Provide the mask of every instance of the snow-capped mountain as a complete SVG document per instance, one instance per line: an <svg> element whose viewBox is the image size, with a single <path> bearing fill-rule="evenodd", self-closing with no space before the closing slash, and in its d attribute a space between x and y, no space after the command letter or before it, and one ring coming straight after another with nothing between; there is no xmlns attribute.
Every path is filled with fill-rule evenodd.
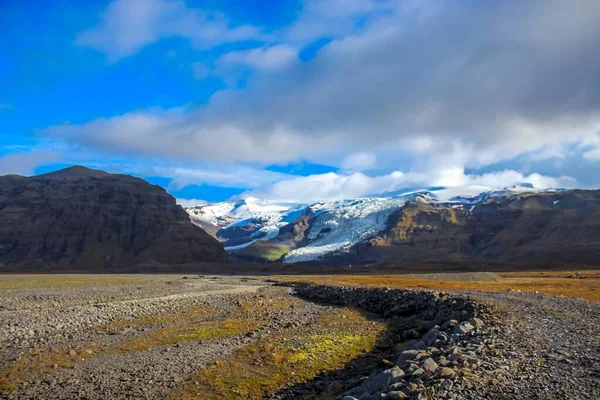
<svg viewBox="0 0 600 400"><path fill-rule="evenodd" d="M543 190L535 189L530 185L524 184L508 188L498 189L480 186L471 186L456 188L437 187L390 192L374 197L350 199L303 204L265 200L250 197L240 200L194 206L186 209L194 223L204 227L208 224L215 227L216 235L228 251L237 254L260 257L264 253L270 253L269 259L278 259L288 263L314 261L329 255L346 252L355 246L376 236L388 228L390 216L405 205L407 201L431 205L442 208L459 209L471 212L480 204L510 195L528 192L533 193L555 191L551 189ZM302 219L302 225L295 226Z"/></svg>

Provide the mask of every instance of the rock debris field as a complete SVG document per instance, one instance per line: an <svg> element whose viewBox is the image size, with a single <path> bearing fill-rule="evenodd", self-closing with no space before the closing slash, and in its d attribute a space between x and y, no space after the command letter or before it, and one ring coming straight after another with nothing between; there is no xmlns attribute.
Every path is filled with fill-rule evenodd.
<svg viewBox="0 0 600 400"><path fill-rule="evenodd" d="M279 283L260 277L212 277L172 275L27 276L0 276L0 399L12 399L298 399L600 399L600 305L580 299L515 292L444 292L375 288L355 288Z"/></svg>

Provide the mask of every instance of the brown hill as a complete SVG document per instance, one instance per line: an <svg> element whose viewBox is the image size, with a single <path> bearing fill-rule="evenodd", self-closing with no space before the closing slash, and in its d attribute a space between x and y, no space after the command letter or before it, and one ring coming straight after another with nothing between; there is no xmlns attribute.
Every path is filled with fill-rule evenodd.
<svg viewBox="0 0 600 400"><path fill-rule="evenodd" d="M456 261L473 259L506 262L521 262L544 263L550 262L597 263L600 259L600 191L578 190L568 190L559 192L537 193L527 193L488 199L470 211L463 208L453 208L448 205L435 205L411 201L390 216L387 229L375 237L356 246L350 254L333 256L330 260L353 262L374 263L401 260Z"/></svg>
<svg viewBox="0 0 600 400"><path fill-rule="evenodd" d="M26 178L11 176L0 177L0 266L7 268L99 269L142 264L177 264L199 262L228 262L229 258L220 243L200 228L191 223L187 214L164 189L137 178L125 175L116 175L83 167L73 167L53 173Z"/></svg>

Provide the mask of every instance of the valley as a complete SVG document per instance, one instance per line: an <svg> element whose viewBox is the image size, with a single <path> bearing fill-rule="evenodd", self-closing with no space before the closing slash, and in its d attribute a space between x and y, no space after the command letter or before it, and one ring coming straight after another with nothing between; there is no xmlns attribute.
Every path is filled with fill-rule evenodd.
<svg viewBox="0 0 600 400"><path fill-rule="evenodd" d="M137 275L0 275L0 356L0 397L9 399L72 398L229 399L233 398L260 399L483 398L570 398L595 399L600 393L599 303L600 277L597 271L526 272L414 275L262 276Z"/></svg>

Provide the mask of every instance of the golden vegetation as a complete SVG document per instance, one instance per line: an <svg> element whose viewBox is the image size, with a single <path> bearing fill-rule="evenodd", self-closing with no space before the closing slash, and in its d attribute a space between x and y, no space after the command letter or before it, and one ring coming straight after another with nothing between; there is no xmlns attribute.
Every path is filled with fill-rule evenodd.
<svg viewBox="0 0 600 400"><path fill-rule="evenodd" d="M537 291L548 294L582 298L594 301L600 301L600 271L581 271L578 276L576 271L554 271L550 272L518 272L498 273L503 279L497 282L458 281L450 280L430 280L416 276L394 275L354 275L332 276L303 276L285 277L286 281L302 281L320 284L412 288L419 288L439 290L507 291L511 290L529 292Z"/></svg>
<svg viewBox="0 0 600 400"><path fill-rule="evenodd" d="M11 363L7 368L0 370L0 393L9 393L15 390L18 385L23 382L39 376L46 376L60 368L73 368L76 362L83 360L90 357L95 354L98 348L96 344L92 344L88 348L75 350L35 350L30 354L26 356L21 356Z"/></svg>
<svg viewBox="0 0 600 400"><path fill-rule="evenodd" d="M195 306L187 307L164 313L146 316L128 320L122 320L96 326L93 332L100 334L120 333L124 335L139 328L145 328L150 331L138 335L126 336L120 342L104 345L97 345L84 349L65 349L37 351L20 357L0 372L0 393L9 393L22 383L36 377L47 376L62 368L73 368L77 362L95 355L106 355L139 352L161 346L192 341L199 341L245 334L260 328L266 322L262 315L266 311L290 307L299 300L282 297L280 302L267 299L253 301L247 300L241 301L233 312L226 314L220 314L214 309ZM277 287L277 291L284 290Z"/></svg>
<svg viewBox="0 0 600 400"><path fill-rule="evenodd" d="M213 400L239 398L251 400L261 399L286 387L312 379L322 372L339 369L356 357L373 349L379 336L386 328L384 324L372 322L355 310L339 309L327 313L311 327L291 330L262 339L237 351L230 361L220 361L200 371L180 392L172 393L171 398L182 399L209 399Z"/></svg>
<svg viewBox="0 0 600 400"><path fill-rule="evenodd" d="M224 320L216 320L170 326L156 330L148 334L141 335L125 341L118 344L107 352L127 353L148 350L155 347L195 340L206 340L223 337L232 336L243 334L257 329L264 324L264 320L256 319L240 319L228 318Z"/></svg>
<svg viewBox="0 0 600 400"><path fill-rule="evenodd" d="M51 274L45 275L41 274L29 275L3 275L0 275L0 289L16 289L31 288L54 287L76 286L87 285L108 285L131 284L140 284L146 281L139 276L133 275L121 275L117 276L85 274Z"/></svg>

